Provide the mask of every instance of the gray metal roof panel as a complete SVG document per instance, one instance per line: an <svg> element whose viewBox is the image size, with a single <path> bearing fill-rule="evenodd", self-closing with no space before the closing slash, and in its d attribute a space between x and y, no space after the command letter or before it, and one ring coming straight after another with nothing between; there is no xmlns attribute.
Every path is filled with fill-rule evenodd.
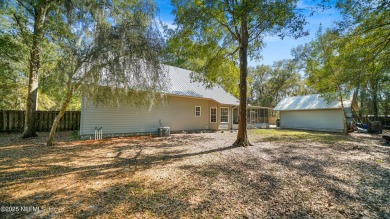
<svg viewBox="0 0 390 219"><path fill-rule="evenodd" d="M325 109L336 109L341 108L341 102L339 101L327 102L325 98L321 97L321 95L319 94L313 94L311 95L301 96L287 97L280 101L274 109L275 110L281 111L286 110L304 110ZM346 98L343 102L344 103L344 107L351 107L353 95L350 95L352 96Z"/></svg>
<svg viewBox="0 0 390 219"><path fill-rule="evenodd" d="M170 81L168 85L168 94L184 96L212 99L222 104L233 105L239 105L239 100L219 86L215 86L211 88L207 88L204 84L197 82L192 82L190 77L191 71L189 70L171 66L166 66L168 69L168 73Z"/></svg>

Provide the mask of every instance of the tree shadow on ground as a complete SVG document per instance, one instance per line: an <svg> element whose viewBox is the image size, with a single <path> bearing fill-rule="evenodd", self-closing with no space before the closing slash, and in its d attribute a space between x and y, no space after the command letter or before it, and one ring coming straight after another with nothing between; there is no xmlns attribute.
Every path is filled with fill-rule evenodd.
<svg viewBox="0 0 390 219"><path fill-rule="evenodd" d="M202 147L216 139L197 135L185 135L185 138L171 138L167 140L152 138L139 139L121 138L87 143L82 141L69 145L65 142L53 148L42 147L38 145L23 146L10 149L0 148L0 185L0 199L5 206L44 206L53 210L41 212L17 212L9 213L1 212L0 217L8 218L21 217L112 217L171 218L186 217L193 218L216 217L282 217L293 218L326 217L389 217L387 203L389 203L389 170L381 166L381 162L389 162L388 150L375 151L375 153L387 153L387 158L378 161L345 159L331 156L340 154L338 147L325 144L318 146L302 145L298 142L279 145L261 144L246 148L239 148L221 144ZM153 180L153 174L165 171L170 175L173 168L177 175L159 180ZM357 175L353 180L338 175L338 172L331 172L335 168ZM331 151L328 157L324 156L325 150ZM194 149L194 142L201 146Z"/></svg>
<svg viewBox="0 0 390 219"><path fill-rule="evenodd" d="M280 165L297 174L301 179L306 178L313 178L319 189L324 189L331 198L331 204L335 203L339 206L335 213L343 217L353 218L366 216L378 218L387 218L390 216L388 204L390 201L390 184L388 183L390 179L390 170L381 166L374 162L351 159L337 159L330 157L327 159L320 159L315 157L302 154L298 155L291 150L283 148L289 153L281 153L281 149L266 151L275 158L272 162L276 164ZM356 176L356 180L346 177L338 176L343 173L328 171L337 168ZM287 214L291 216L297 217L308 216L311 214ZM307 151L314 150L322 151L324 148L306 148ZM380 160L379 163L386 162L390 163L389 156L384 160ZM337 153L341 147L329 147ZM382 149L381 153L388 154L388 151ZM283 210L276 214L285 215ZM300 203L289 203L298 205ZM306 185L310 187L314 185ZM336 215L328 215L333 217ZM367 212L367 215L362 214ZM365 212L361 211L363 208ZM373 149L377 152L377 149Z"/></svg>
<svg viewBox="0 0 390 219"><path fill-rule="evenodd" d="M21 161L30 166L21 170L15 170L6 172L2 171L0 175L0 183L10 185L22 183L28 183L37 180L59 176L63 176L65 174L77 172L78 174L92 172L91 175L93 175L104 169L130 167L137 166L139 170L146 169L159 164L165 164L188 157L206 154L233 149L234 147L230 146L192 153L185 153L186 149L172 149L173 147L184 146L179 143L174 141L170 144L165 143L161 144L161 147L154 145L153 146L140 144L138 140L131 142L131 140L117 147L112 146L114 142L108 141L94 142L88 145L80 144L68 147L56 147L26 146L4 150L0 150L2 159L0 163L2 170L8 170L15 169ZM75 160L80 159L86 160L87 158L108 160L111 162L99 164L79 167L60 165L56 165L59 163L70 163ZM141 155L142 151L151 148L157 148L162 150L157 151L151 155ZM94 150L98 150L110 147L107 151L99 155L95 155L91 156L90 152ZM121 158L122 151L129 151L129 149L136 152L127 157ZM199 141L199 136L194 136L194 141ZM114 156L106 156L111 152ZM202 138L202 140L208 141L208 138ZM163 150L166 148L170 148L170 150ZM155 144L159 144L156 140Z"/></svg>
<svg viewBox="0 0 390 219"><path fill-rule="evenodd" d="M67 217L88 218L93 217L122 218L131 215L141 217L177 217L185 213L188 209L190 204L184 200L171 194L170 190L156 191L135 182L128 182L115 184L103 189L97 190L90 189L86 193L66 195L69 193L65 190L60 190L52 192L46 191L16 200L2 202L2 206L39 206L45 209L44 211L21 211L10 213L1 212L0 217L5 218L30 217L63 217L67 214ZM36 199L38 195L41 199ZM122 210L117 210L119 208Z"/></svg>
<svg viewBox="0 0 390 219"><path fill-rule="evenodd" d="M29 185L47 181L56 183L56 179L67 177L75 177L86 182L101 179L119 179L123 176L127 177L137 171L142 171L153 167L157 165L165 165L188 157L197 156L232 149L230 146L191 153L184 148L182 142L185 141L208 141L208 138L196 136L188 136L177 141L171 139L171 143L160 143L154 139L144 144L138 140L134 141L127 139L118 140L121 144L116 147L112 141L89 142L93 144L82 144L82 142L76 142L74 146L69 146L65 144L56 147L50 148L39 145L22 145L10 148L4 147L0 148L0 158L1 156L0 166L2 170L0 174L0 182L2 186L1 193L2 205L39 206L37 205L64 206L70 207L87 201L85 200L79 200L74 203L68 198L55 198L58 196L73 196L76 194L65 194L70 192L62 189L53 190L50 192L44 192L39 189L31 195L26 195L20 198L13 198L11 190L6 190L23 185ZM93 193L96 197L86 196L87 199L105 199L104 194L108 191L114 191L128 185L121 183L117 183L102 191L92 191L87 194ZM152 195L149 197L141 197L147 201L160 197L173 210L181 201L163 195L159 196ZM11 217L22 215L33 215L38 212L14 212L4 216ZM86 211L81 212L75 211L76 214L70 214L83 216ZM143 153L144 150L154 150L152 154ZM92 162L83 166L77 162L87 162ZM107 199L103 205L107 205L113 200ZM91 211L97 210L95 204ZM166 212L170 212L166 209L158 214ZM41 212L40 217L46 214ZM140 201L140 197L134 199ZM133 208L131 212L137 212ZM95 213L99 214L100 210ZM73 167L72 163L76 163ZM133 205L137 208L137 204Z"/></svg>

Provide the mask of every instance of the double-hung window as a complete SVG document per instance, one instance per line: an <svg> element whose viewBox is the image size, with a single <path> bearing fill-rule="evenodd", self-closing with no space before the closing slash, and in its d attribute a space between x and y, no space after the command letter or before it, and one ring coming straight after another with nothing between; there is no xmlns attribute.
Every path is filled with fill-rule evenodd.
<svg viewBox="0 0 390 219"><path fill-rule="evenodd" d="M210 123L216 123L217 121L217 108L215 107L211 107L210 110Z"/></svg>
<svg viewBox="0 0 390 219"><path fill-rule="evenodd" d="M229 108L227 107L221 107L220 110L220 122L223 123L228 123L229 121Z"/></svg>
<svg viewBox="0 0 390 219"><path fill-rule="evenodd" d="M195 115L196 117L200 117L201 115L201 107L199 106L195 106Z"/></svg>

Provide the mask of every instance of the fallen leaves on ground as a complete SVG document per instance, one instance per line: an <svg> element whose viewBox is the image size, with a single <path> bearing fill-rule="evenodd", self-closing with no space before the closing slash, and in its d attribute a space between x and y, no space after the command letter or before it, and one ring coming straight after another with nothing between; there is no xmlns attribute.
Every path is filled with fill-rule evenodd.
<svg viewBox="0 0 390 219"><path fill-rule="evenodd" d="M123 137L99 140L71 140L71 132L58 133L55 147L43 146L48 133L39 133L40 137L29 139L19 139L18 134L0 134L0 197L2 209L0 218L27 217L128 218L208 218L212 217L223 218L281 218L301 217L329 218L389 218L390 188L390 147L385 144L379 136L355 133L349 136L329 133L281 130L273 130L250 130L249 134L254 146L246 147L231 147L236 137L236 132L188 134L177 134L166 138L156 137Z"/></svg>

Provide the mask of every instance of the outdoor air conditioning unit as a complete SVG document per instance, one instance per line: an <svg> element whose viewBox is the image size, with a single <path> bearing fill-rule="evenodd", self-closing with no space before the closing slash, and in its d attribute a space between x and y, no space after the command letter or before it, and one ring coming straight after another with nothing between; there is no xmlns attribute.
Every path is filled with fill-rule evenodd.
<svg viewBox="0 0 390 219"><path fill-rule="evenodd" d="M158 129L158 133L159 137L165 137L170 135L170 127L159 127Z"/></svg>

